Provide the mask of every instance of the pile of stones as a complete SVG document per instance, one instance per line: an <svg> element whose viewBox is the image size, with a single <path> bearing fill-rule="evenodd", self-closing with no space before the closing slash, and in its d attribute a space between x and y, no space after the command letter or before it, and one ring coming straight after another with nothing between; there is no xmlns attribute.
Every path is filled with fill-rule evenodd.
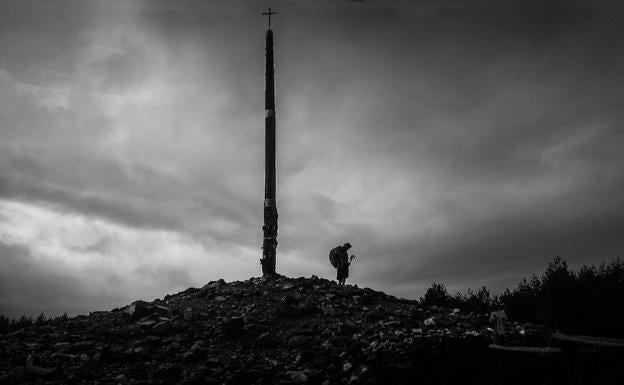
<svg viewBox="0 0 624 385"><path fill-rule="evenodd" d="M125 307L71 318L61 317L0 336L0 384L26 383L49 384L373 384L449 383L478 384L496 383L496 369L488 345L501 339L520 344L541 344L550 332L539 326L490 319L488 314L464 313L458 309L422 308L417 301L402 299L373 290L349 285L340 288L335 282L313 276L309 278L292 278L279 276L269 279L257 278L229 283L219 280L150 302L137 301Z"/></svg>

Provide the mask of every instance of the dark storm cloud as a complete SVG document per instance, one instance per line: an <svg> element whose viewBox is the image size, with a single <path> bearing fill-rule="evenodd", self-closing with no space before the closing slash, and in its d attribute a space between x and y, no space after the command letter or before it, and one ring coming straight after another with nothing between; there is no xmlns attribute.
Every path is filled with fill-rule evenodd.
<svg viewBox="0 0 624 385"><path fill-rule="evenodd" d="M369 264L380 282L399 276L401 281L424 279L456 282L456 286L479 284L486 277L512 271L514 278L495 283L498 290L529 271L542 269L548 259L560 253L577 263L593 262L621 252L621 244L610 228L620 229L622 214L618 195L623 161L619 146L623 139L619 129L623 117L617 103L624 96L616 85L622 78L622 52L617 38L621 33L621 14L595 11L545 12L533 9L519 15L509 10L479 14L473 10L440 13L423 23L392 25L377 31L379 40L350 41L350 50L310 62L308 76L316 69L329 76L327 83L316 83L314 95L333 95L354 100L337 104L357 127L342 145L349 161L367 167L372 163L380 169L401 169L403 178L424 178L419 191L431 192L422 221L427 221L430 215L441 217L453 227L449 233L414 232L403 239L382 238L364 224L352 228L344 234L359 235L361 251L379 259ZM332 101L325 98L317 115L310 114L315 129L323 130L323 138L335 142L345 138L331 128ZM365 66L354 60L358 49L376 53L368 57ZM561 244L566 239L584 239L582 247ZM409 41L385 39L386 36L411 36ZM573 226L561 218L588 224ZM333 44L327 40L324 49L331 52ZM411 199L404 194L387 199ZM349 65L334 66L338 58ZM599 211L596 205L612 208Z"/></svg>
<svg viewBox="0 0 624 385"><path fill-rule="evenodd" d="M114 134L117 117L105 112L97 105L103 103L116 103L116 94L143 82L150 63L145 54L147 48L122 37L120 46L106 41L93 43L96 47L103 46L104 53L88 48L86 42L73 48L87 50L86 59L72 63L90 75L87 81L77 80L77 87L68 89L68 85L41 86L38 82L50 72L42 69L38 58L29 56L22 64L24 71L14 70L10 64L5 69L9 73L0 74L2 89L0 96L2 103L0 118L5 143L1 155L2 180L1 193L5 198L39 200L60 205L82 213L99 216L135 226L168 228L184 230L195 213L249 222L242 203L238 201L227 204L231 196L241 194L225 185L212 183L219 172L220 154L203 156L202 160L210 164L194 164L203 174L194 181L181 181L179 176L164 173L148 161L131 165L131 169L118 158L104 152L97 146ZM154 151L153 138L138 136L135 151ZM210 183L211 194L201 194L190 184ZM177 156L176 152L185 152L183 146L163 149L166 153L156 155ZM186 110L176 111L182 114L198 113L189 108L186 99L179 102ZM50 39L47 50L52 52L59 44ZM51 68L61 71L68 69L51 62ZM18 49L15 44L7 44L11 49ZM34 79L28 75L32 73L37 73ZM48 28L56 22L48 21ZM60 79L73 81L71 77Z"/></svg>
<svg viewBox="0 0 624 385"><path fill-rule="evenodd" d="M93 268L80 275L73 271L66 271L60 266L40 259L33 255L32 251L25 247L0 242L0 257L2 261L0 268L0 314L12 317L18 317L24 314L36 315L42 312L49 316L56 316L64 313L75 314L99 310L109 310L113 307L123 306L146 294L143 287L138 287L139 292L129 293L127 289L119 290L114 288L127 288L129 284L128 279L143 282L159 282L159 287L168 289L152 291L142 299L150 300L159 295L161 296L172 290L179 290L193 285L193 279L185 267L155 266L146 262L135 267L125 275L115 274L100 268ZM98 246L98 251L102 251Z"/></svg>
<svg viewBox="0 0 624 385"><path fill-rule="evenodd" d="M623 52L620 39L624 17L615 2L589 6L579 2L502 1L493 3L380 1L359 2L284 1L275 4L278 158L278 205L280 221L278 270L292 275L333 274L327 263L327 250L349 239L359 259L353 273L357 282L414 298L432 281L443 281L455 288L488 284L495 292L544 267L547 260L559 254L576 264L593 263L621 253L623 156L621 150ZM51 2L3 2L0 22L0 195L4 200L51 207L80 217L99 218L147 233L155 229L188 235L205 246L175 246L175 264L187 253L216 252L222 259L204 272L212 280L250 250L259 250L263 172L263 137L264 5L241 1L163 1ZM91 244L66 249L133 260L125 229ZM146 281L165 277L170 287L195 279L189 266L144 264L136 269ZM113 270L109 282L124 281Z"/></svg>
<svg viewBox="0 0 624 385"><path fill-rule="evenodd" d="M577 265L621 255L621 250L624 245L619 235L624 227L624 213L621 196L615 192L623 187L621 183L593 190L576 191L565 197L553 197L531 207L516 208L498 207L494 204L486 206L482 213L458 212L451 218L455 228L453 232L440 237L423 237L401 240L394 244L376 244L365 238L370 243L365 246L375 250L376 255L385 256L379 261L372 262L376 269L382 269L401 283L408 283L416 277L429 282L443 278L451 284L460 285L466 280L476 283L489 281L502 273L515 274L520 280L528 264L538 266L556 255L566 256L571 263ZM421 252L419 263L395 265L383 262L405 259L414 254L414 250Z"/></svg>
<svg viewBox="0 0 624 385"><path fill-rule="evenodd" d="M8 245L0 242L0 257L2 261L0 268L0 314L12 317L18 317L24 314L35 315L42 312L49 316L58 316L65 312L72 314L85 311L85 309L104 310L112 303L122 304L124 298L116 297L101 293L94 295L83 290L85 282L70 274L64 274L36 261L28 249L20 246Z"/></svg>

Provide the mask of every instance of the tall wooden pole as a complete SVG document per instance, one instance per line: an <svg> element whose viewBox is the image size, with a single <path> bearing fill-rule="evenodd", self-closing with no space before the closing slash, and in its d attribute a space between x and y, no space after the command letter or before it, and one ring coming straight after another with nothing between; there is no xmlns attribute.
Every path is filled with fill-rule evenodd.
<svg viewBox="0 0 624 385"><path fill-rule="evenodd" d="M264 208L263 243L263 255L261 262L263 276L271 276L276 274L276 249L277 243L278 217L276 201L276 169L275 162L276 158L275 153L276 141L275 124L276 120L275 115L274 69L273 46L273 32L270 25L270 16L276 13L269 8L268 12L263 14L269 16L269 25L266 35L266 57L265 80L265 185Z"/></svg>

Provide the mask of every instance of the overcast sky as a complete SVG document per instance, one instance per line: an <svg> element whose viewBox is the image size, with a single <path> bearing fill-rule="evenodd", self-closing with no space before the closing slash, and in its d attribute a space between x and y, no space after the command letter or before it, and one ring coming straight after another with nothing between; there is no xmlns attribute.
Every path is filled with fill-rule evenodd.
<svg viewBox="0 0 624 385"><path fill-rule="evenodd" d="M153 299L216 279L239 280L260 275L264 156L264 36L267 21L259 14L270 4L279 14L273 18L276 56L278 248L277 271L285 275L336 278L327 258L330 248L349 240L357 257L348 282L415 299L434 281L445 283L451 291L488 286L494 294L543 269L558 254L575 267L623 255L624 235L624 12L610 4L585 9L571 2L495 1L467 8L460 2L373 1L302 1L88 0L0 0L0 315L76 313L110 309L138 299Z"/></svg>

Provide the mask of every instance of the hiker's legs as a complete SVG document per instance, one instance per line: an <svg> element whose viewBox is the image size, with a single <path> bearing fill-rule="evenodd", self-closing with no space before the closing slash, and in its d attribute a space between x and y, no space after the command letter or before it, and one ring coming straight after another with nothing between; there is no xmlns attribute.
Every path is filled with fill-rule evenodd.
<svg viewBox="0 0 624 385"><path fill-rule="evenodd" d="M340 286L344 285L345 280L348 273L345 271L345 267L343 266L342 266L338 268L337 273L337 277L338 283Z"/></svg>
<svg viewBox="0 0 624 385"><path fill-rule="evenodd" d="M340 287L345 285L346 278L347 279L349 274L348 265L344 266L341 266L338 270L338 277Z"/></svg>

